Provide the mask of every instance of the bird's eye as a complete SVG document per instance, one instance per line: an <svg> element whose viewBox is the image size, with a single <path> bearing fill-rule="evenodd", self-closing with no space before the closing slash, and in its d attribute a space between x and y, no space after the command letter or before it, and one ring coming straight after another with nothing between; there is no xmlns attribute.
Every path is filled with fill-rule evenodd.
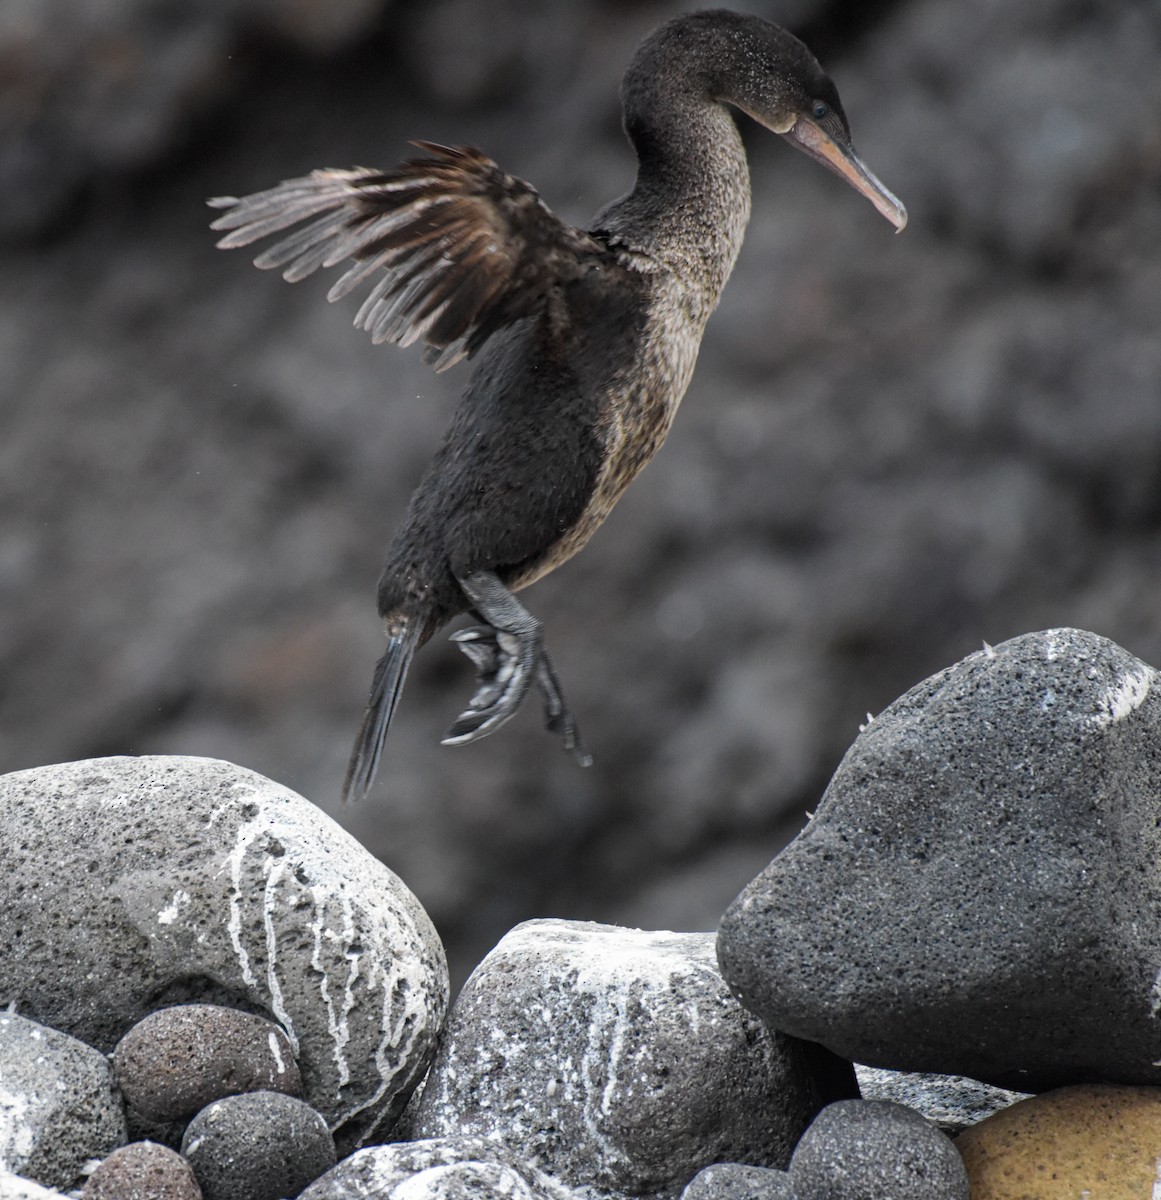
<svg viewBox="0 0 1161 1200"><path fill-rule="evenodd" d="M812 113L814 119L819 120L823 119L829 114L830 110L827 104L821 101L816 101L813 106Z"/></svg>

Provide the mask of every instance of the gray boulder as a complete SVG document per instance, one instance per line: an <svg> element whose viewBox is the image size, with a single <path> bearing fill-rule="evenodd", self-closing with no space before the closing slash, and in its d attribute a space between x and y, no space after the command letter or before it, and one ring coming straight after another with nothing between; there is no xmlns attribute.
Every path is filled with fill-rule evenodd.
<svg viewBox="0 0 1161 1200"><path fill-rule="evenodd" d="M575 1194L491 1138L470 1136L433 1139L369 1147L350 1156L301 1193L298 1200L350 1200L354 1197L373 1197L377 1200L415 1200L416 1196L432 1200L575 1200Z"/></svg>
<svg viewBox="0 0 1161 1200"><path fill-rule="evenodd" d="M248 770L209 759L154 757L101 759L23 771L0 778L0 827L20 833L0 840L0 1004L14 1001L21 1011L109 1052L128 1029L154 1009L190 1000L265 1012L285 1030L298 1057L305 1097L324 1115L346 1147L387 1131L425 1067L446 1008L448 984L443 949L426 913L399 879L307 800Z"/></svg>
<svg viewBox="0 0 1161 1200"><path fill-rule="evenodd" d="M819 1114L796 1147L789 1172L796 1200L969 1200L969 1183L965 1165L950 1139L913 1110L888 1101L846 1100L830 1105Z"/></svg>
<svg viewBox="0 0 1161 1200"><path fill-rule="evenodd" d="M733 903L721 924L718 949L723 972L747 1006L772 1025L872 1066L965 1075L1007 1088L1032 1091L1083 1081L1161 1083L1161 1028L1157 965L1161 960L1161 838L1157 765L1161 758L1161 694L1154 669L1095 634L1060 628L988 647L913 688L867 725L842 762L809 825Z"/></svg>
<svg viewBox="0 0 1161 1200"><path fill-rule="evenodd" d="M544 919L519 925L485 958L457 998L431 1071L401 1127L414 1138L480 1135L498 1138L520 1155L570 1186L634 1195L675 1194L700 1167L726 1159L783 1167L804 1127L834 1090L853 1089L853 1070L820 1049L769 1031L731 996L715 965L713 935L643 931Z"/></svg>
<svg viewBox="0 0 1161 1200"><path fill-rule="evenodd" d="M88 1159L100 1158L126 1140L126 1124L120 1097L114 1086L111 1066L105 1056L76 1039L10 1012L0 1013L0 1168L49 1187L66 1189L83 1183L83 1166Z"/></svg>

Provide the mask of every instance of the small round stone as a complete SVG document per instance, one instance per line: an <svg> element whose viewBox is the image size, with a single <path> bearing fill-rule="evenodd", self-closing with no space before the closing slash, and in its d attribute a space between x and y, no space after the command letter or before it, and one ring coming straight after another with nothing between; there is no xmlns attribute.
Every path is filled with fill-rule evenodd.
<svg viewBox="0 0 1161 1200"><path fill-rule="evenodd" d="M206 1200L278 1200L295 1195L337 1162L334 1142L322 1116L305 1102L277 1092L258 1091L217 1100L197 1114L189 1124L182 1142L182 1152L190 1163Z"/></svg>
<svg viewBox="0 0 1161 1200"><path fill-rule="evenodd" d="M869 1197L888 1197L892 1200L969 1200L968 1176L962 1160L951 1140L912 1109L887 1101L843 1100L824 1108L802 1137L790 1161L789 1174L797 1200L865 1200Z"/></svg>
<svg viewBox="0 0 1161 1200"><path fill-rule="evenodd" d="M796 1200L789 1175L779 1170L732 1163L720 1163L704 1168L689 1183L681 1194L680 1200Z"/></svg>
<svg viewBox="0 0 1161 1200"><path fill-rule="evenodd" d="M290 1042L280 1026L255 1014L211 1004L188 1004L157 1010L134 1025L121 1039L114 1052L115 1076L128 1105L148 1121L162 1123L187 1119L216 1100L241 1093L262 1090L301 1096L302 1081Z"/></svg>
<svg viewBox="0 0 1161 1200"><path fill-rule="evenodd" d="M202 1194L189 1164L181 1155L170 1149L153 1142L144 1141L132 1143L115 1151L102 1161L89 1178L81 1194L81 1200L202 1200Z"/></svg>

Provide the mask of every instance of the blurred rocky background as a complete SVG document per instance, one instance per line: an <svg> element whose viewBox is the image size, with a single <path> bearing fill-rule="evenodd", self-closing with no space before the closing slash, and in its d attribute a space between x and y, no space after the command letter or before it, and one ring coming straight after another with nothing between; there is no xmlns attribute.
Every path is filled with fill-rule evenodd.
<svg viewBox="0 0 1161 1200"><path fill-rule="evenodd" d="M0 770L110 753L192 753L227 758L274 777L330 810L413 887L442 931L459 978L519 918L561 915L677 929L712 929L725 905L800 825L867 713L981 644L1054 624L1086 627L1161 665L1161 8L1133 0L875 0L753 0L745 5L799 31L837 80L863 156L911 210L901 237L851 190L770 135L749 128L755 205L744 256L706 337L698 372L668 444L583 555L529 592L597 763L583 772L542 729L534 704L496 738L455 750L437 741L472 691L471 666L441 639L418 657L372 802L337 812L336 792L381 642L373 601L380 556L447 421L466 368L436 378L414 352L375 347L349 325L358 301L329 307L318 279L293 287L212 246L206 196L251 191L317 166L392 165L410 137L476 144L537 186L559 214L579 222L631 184L634 163L619 131L618 78L639 37L689 4L631 0L4 0L0 23Z"/></svg>

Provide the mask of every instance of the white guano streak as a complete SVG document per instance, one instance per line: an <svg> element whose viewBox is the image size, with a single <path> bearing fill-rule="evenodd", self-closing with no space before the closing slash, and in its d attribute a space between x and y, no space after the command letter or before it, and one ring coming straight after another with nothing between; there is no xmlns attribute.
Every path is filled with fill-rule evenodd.
<svg viewBox="0 0 1161 1200"><path fill-rule="evenodd" d="M1108 689L1098 702L1098 710L1093 719L1098 728L1107 728L1125 719L1144 702L1149 693L1155 673L1152 668L1143 665L1139 670L1129 672Z"/></svg>
<svg viewBox="0 0 1161 1200"><path fill-rule="evenodd" d="M337 936L327 925L327 903L330 893L324 885L314 885L311 890L315 914L311 924L313 942L311 964L319 979L319 991L327 1015L327 1026L332 1042L332 1056L338 1075L336 1096L341 1095L341 1090L350 1080L350 1071L345 1052L350 1036L348 1017L354 1004L354 985L359 973L360 955L349 951L355 935L350 900L344 891L340 893L343 918L342 934ZM334 1001L330 993L328 970L322 960L323 939L337 941L348 964L348 971L341 1008L337 1014Z"/></svg>

